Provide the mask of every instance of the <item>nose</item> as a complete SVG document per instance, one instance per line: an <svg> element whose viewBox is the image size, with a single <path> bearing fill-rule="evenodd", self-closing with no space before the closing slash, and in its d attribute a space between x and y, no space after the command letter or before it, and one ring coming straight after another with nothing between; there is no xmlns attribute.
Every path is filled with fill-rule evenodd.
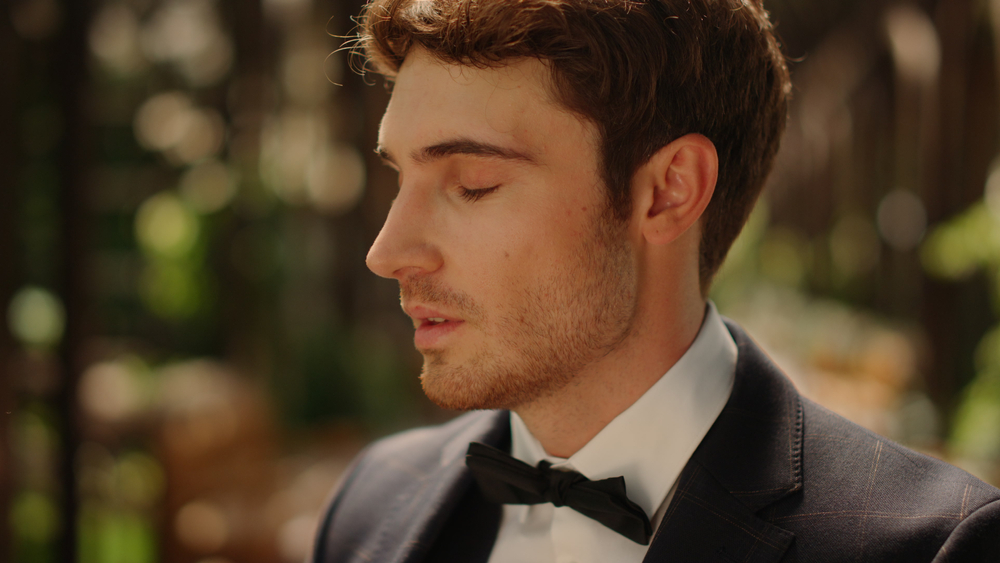
<svg viewBox="0 0 1000 563"><path fill-rule="evenodd" d="M393 203L383 226L367 255L366 263L370 270L380 277L400 279L405 276L433 272L442 266L442 256L438 247L432 240L433 215L430 202L416 191L401 187L399 195Z"/></svg>

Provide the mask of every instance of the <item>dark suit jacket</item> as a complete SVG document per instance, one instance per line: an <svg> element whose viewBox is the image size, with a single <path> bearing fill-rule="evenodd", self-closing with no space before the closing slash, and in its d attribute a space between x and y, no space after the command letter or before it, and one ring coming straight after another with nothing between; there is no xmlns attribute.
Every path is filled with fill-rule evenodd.
<svg viewBox="0 0 1000 563"><path fill-rule="evenodd" d="M728 325L739 348L735 384L728 403L680 475L676 493L650 545L645 562L953 562L1000 562L1000 491L947 464L912 451L868 431L801 397L792 385L737 326ZM498 529L501 508L482 499L463 461L470 440L508 448L510 416L505 412L473 412L439 427L412 430L374 443L355 461L321 521L313 556L316 563L486 562Z"/></svg>

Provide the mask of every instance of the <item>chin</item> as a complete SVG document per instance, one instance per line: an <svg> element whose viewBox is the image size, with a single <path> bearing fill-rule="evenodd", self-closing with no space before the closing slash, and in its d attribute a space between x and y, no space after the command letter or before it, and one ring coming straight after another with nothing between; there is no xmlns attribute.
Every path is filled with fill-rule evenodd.
<svg viewBox="0 0 1000 563"><path fill-rule="evenodd" d="M505 393L494 385L487 384L472 370L453 367L429 366L426 361L420 377L423 392L432 402L443 409L461 411L499 409L510 408L509 402L504 399Z"/></svg>
<svg viewBox="0 0 1000 563"><path fill-rule="evenodd" d="M462 364L447 362L441 353L425 353L423 369L420 378L423 390L427 397L441 408L460 411L504 409L511 410L553 393L566 386L572 378L568 372L555 372L536 369L513 369L509 366L519 363L509 361L502 364L482 356L477 356Z"/></svg>

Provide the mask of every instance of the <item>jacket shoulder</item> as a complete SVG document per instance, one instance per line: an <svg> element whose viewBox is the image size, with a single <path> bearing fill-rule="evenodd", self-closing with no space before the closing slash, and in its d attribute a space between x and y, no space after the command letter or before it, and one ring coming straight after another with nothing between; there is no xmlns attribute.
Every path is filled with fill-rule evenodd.
<svg viewBox="0 0 1000 563"><path fill-rule="evenodd" d="M322 516L314 547L313 561L341 561L364 560L366 550L379 543L380 528L396 514L405 500L437 478L458 459L463 459L468 443L496 430L504 418L496 411L468 413L442 425L413 429L383 438L371 444L357 456L342 478Z"/></svg>
<svg viewBox="0 0 1000 563"><path fill-rule="evenodd" d="M978 509L955 528L939 551L933 563L951 563L989 561L1000 561L1000 500L996 500Z"/></svg>
<svg viewBox="0 0 1000 563"><path fill-rule="evenodd" d="M1000 528L1000 490L945 462L914 451L867 430L806 399L802 399L803 417L802 492L778 504L771 514L771 521L796 533L798 550L808 545L825 545L823 549L830 550L830 539L834 538L840 557L871 561L926 561L950 540L956 552L968 541L983 541L1000 549L1000 537L992 534L981 539L974 531L985 527ZM806 557L799 560L824 560L817 552L816 559Z"/></svg>
<svg viewBox="0 0 1000 563"><path fill-rule="evenodd" d="M801 396L786 377L740 327L731 322L727 324L739 348L736 379L730 402L699 449L698 460L710 468L713 475L763 519L795 535L785 561L833 562L846 561L931 561L941 549L953 554L983 552L988 547L1000 552L1000 491L956 467L914 451L859 426ZM956 555L934 561L992 561Z"/></svg>

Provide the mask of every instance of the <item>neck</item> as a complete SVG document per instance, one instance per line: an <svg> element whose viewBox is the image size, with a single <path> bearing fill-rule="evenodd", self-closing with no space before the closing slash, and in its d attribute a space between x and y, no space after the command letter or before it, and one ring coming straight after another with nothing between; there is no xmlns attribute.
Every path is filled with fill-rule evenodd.
<svg viewBox="0 0 1000 563"><path fill-rule="evenodd" d="M612 352L581 370L569 385L552 394L537 399L514 409L549 455L568 458L584 446L616 417L627 409L652 387L684 354L696 338L704 317L705 301L699 293L682 292L666 295L671 284L660 282L646 288L647 296L666 306L643 308L641 299L636 322L630 335ZM688 299L678 298L678 294L688 295Z"/></svg>

